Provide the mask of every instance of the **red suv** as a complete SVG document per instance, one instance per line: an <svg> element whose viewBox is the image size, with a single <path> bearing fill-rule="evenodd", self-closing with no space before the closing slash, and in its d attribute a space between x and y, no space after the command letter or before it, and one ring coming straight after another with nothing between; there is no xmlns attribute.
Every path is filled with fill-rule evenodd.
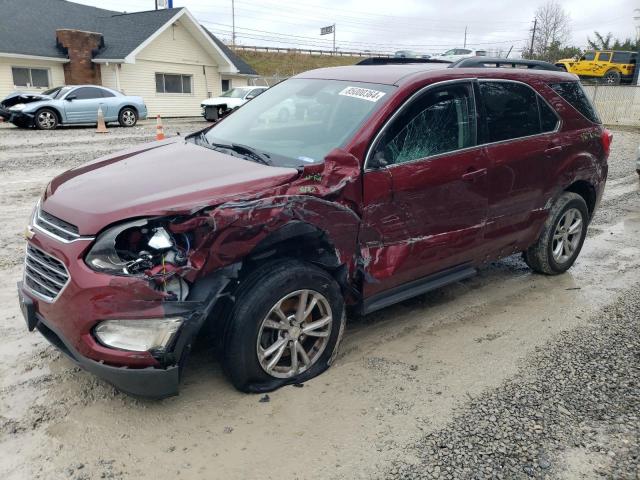
<svg viewBox="0 0 640 480"><path fill-rule="evenodd" d="M28 228L24 276L18 290L29 330L36 329L81 366L133 395L160 397L176 394L181 373L196 336L214 341L229 379L240 391L261 392L310 379L331 366L344 330L346 309L365 314L474 274L480 265L521 251L532 270L553 276L569 269L576 259L605 184L611 135L603 128L575 76L566 73L513 69L445 69L420 64L340 67L310 71L278 84L213 126L195 134L147 144L95 160L52 179L37 205Z"/></svg>

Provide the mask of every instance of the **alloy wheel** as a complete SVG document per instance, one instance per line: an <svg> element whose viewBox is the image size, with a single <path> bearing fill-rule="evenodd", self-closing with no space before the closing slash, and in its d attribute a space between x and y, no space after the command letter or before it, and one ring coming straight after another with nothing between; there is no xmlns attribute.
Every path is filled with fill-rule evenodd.
<svg viewBox="0 0 640 480"><path fill-rule="evenodd" d="M52 113L48 111L43 111L38 114L37 121L41 128L46 129L50 129L54 127L56 123L56 119Z"/></svg>
<svg viewBox="0 0 640 480"><path fill-rule="evenodd" d="M571 208L564 213L557 225L553 236L552 249L552 254L555 261L560 264L567 262L573 255L580 243L583 229L583 220L582 213L577 208Z"/></svg>
<svg viewBox="0 0 640 480"><path fill-rule="evenodd" d="M125 110L122 114L122 119L124 124L128 126L132 126L135 124L136 120L134 112L130 110Z"/></svg>
<svg viewBox="0 0 640 480"><path fill-rule="evenodd" d="M321 356L329 340L333 322L331 308L325 296L314 290L300 290L288 294L277 302L262 321L259 329L257 341L257 356L262 369L268 374L277 378L290 378L307 370L313 366Z"/></svg>

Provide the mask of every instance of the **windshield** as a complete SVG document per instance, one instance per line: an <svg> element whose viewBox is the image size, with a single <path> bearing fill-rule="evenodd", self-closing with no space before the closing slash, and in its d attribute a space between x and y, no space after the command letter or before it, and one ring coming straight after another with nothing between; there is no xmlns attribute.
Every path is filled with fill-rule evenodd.
<svg viewBox="0 0 640 480"><path fill-rule="evenodd" d="M60 97L70 90L70 87L57 87L50 89L43 92L43 95L46 95L51 97L55 99Z"/></svg>
<svg viewBox="0 0 640 480"><path fill-rule="evenodd" d="M296 167L302 165L322 162L330 151L345 144L372 113L389 98L389 94L395 87L387 85L331 80L307 79L290 79L276 85L246 104L206 132L205 137L208 144L241 144L268 155L271 165Z"/></svg>
<svg viewBox="0 0 640 480"><path fill-rule="evenodd" d="M243 89L234 88L234 89L229 90L220 95L221 97L242 98L247 92L247 90Z"/></svg>

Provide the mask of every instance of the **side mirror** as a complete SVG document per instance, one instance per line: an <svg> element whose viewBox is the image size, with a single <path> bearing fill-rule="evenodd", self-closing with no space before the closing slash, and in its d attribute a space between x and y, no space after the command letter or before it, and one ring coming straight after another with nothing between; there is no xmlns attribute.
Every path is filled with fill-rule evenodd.
<svg viewBox="0 0 640 480"><path fill-rule="evenodd" d="M367 166L373 169L378 169L386 167L388 165L388 161L385 159L383 151L377 151L370 159Z"/></svg>
<svg viewBox="0 0 640 480"><path fill-rule="evenodd" d="M256 95L248 95L244 98L247 100L250 100L254 98L255 98Z"/></svg>
<svg viewBox="0 0 640 480"><path fill-rule="evenodd" d="M71 101L77 98L77 96L75 95L68 95L65 99L65 100L70 101Z"/></svg>

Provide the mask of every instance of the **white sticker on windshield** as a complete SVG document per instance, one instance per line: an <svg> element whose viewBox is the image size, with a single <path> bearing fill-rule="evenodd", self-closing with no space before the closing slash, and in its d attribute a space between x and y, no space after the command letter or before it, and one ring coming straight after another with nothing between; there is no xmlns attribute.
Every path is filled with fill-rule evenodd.
<svg viewBox="0 0 640 480"><path fill-rule="evenodd" d="M372 102L376 102L386 94L383 92L371 89L350 86L342 90L338 95L346 96L363 99Z"/></svg>

